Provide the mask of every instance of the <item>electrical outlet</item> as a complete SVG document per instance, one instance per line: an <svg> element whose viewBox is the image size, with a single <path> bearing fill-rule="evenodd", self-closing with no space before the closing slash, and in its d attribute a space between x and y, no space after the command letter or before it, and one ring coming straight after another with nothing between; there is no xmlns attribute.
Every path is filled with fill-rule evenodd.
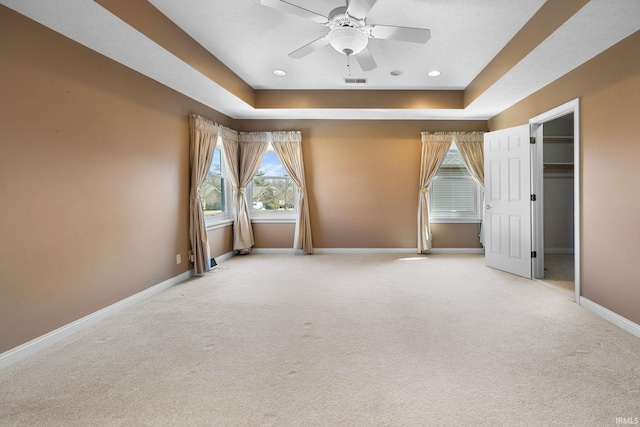
<svg viewBox="0 0 640 427"><path fill-rule="evenodd" d="M180 264L181 262L181 254L177 254L176 257L176 264Z"/></svg>

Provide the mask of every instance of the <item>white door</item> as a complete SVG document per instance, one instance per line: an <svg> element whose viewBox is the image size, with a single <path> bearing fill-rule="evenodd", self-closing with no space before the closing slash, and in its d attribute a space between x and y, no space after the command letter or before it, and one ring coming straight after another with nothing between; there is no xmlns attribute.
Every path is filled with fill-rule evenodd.
<svg viewBox="0 0 640 427"><path fill-rule="evenodd" d="M484 137L485 172L485 205L484 210L485 246L485 262L487 266L495 268L525 277L531 278L532 269L531 256L531 194L529 125L524 125L498 131L486 133Z"/></svg>

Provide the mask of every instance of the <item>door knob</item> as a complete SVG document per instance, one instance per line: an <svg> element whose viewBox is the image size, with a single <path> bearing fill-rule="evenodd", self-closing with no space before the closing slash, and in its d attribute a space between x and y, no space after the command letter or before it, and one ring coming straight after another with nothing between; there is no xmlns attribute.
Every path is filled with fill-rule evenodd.
<svg viewBox="0 0 640 427"><path fill-rule="evenodd" d="M488 210L492 208L491 207L490 205L486 205L486 209Z"/></svg>

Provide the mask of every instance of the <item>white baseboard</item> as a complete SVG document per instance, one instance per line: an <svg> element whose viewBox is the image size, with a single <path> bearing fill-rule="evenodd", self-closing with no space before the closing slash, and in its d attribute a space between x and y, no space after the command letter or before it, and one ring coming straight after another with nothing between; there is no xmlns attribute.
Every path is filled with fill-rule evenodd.
<svg viewBox="0 0 640 427"><path fill-rule="evenodd" d="M235 255L233 251L231 251L214 258L217 264L225 261L231 258Z"/></svg>
<svg viewBox="0 0 640 427"><path fill-rule="evenodd" d="M416 248L314 248L314 253L321 254L416 254Z"/></svg>
<svg viewBox="0 0 640 427"><path fill-rule="evenodd" d="M417 248L314 248L314 253L321 254L417 254ZM433 254L484 254L484 248L434 248L428 253ZM283 248L254 248L250 253L259 254L296 254L302 252L295 249Z"/></svg>
<svg viewBox="0 0 640 427"><path fill-rule="evenodd" d="M484 248L432 248L429 253L432 254L484 254Z"/></svg>
<svg viewBox="0 0 640 427"><path fill-rule="evenodd" d="M12 365L45 349L68 338L77 333L99 322L115 315L173 286L188 280L192 275L192 271L188 271L169 279L95 312L19 346L12 349L4 353L0 354L0 370Z"/></svg>
<svg viewBox="0 0 640 427"><path fill-rule="evenodd" d="M608 321L633 335L640 338L640 325L637 324L598 304L593 302L586 298L580 296L579 305L593 312Z"/></svg>
<svg viewBox="0 0 640 427"><path fill-rule="evenodd" d="M292 248L252 248L251 250L251 254L289 254L293 255L299 252L303 252Z"/></svg>

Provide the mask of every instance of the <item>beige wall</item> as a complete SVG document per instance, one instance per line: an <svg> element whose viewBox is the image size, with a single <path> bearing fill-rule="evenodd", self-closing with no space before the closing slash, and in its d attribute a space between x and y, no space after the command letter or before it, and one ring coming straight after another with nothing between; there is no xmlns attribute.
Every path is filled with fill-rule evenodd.
<svg viewBox="0 0 640 427"><path fill-rule="evenodd" d="M313 242L315 248L416 248L418 190L422 131L470 131L487 129L485 121L357 121L335 120L269 120L241 121L241 131L301 130L303 137L303 151L307 183L310 195L309 201ZM434 248L462 247L479 247L477 224L442 224L434 228ZM262 223L254 229L257 247L282 247L281 236L269 231L270 225ZM269 238L265 233L272 233L274 239Z"/></svg>
<svg viewBox="0 0 640 427"><path fill-rule="evenodd" d="M582 295L636 323L640 323L640 280L636 266L640 248L640 222L637 217L640 207L640 193L637 189L640 173L637 162L640 157L640 61L640 31L631 36L577 69L490 120L490 128L494 130L525 123L531 118L571 99L580 98L580 132L582 177L581 186Z"/></svg>
<svg viewBox="0 0 640 427"><path fill-rule="evenodd" d="M173 91L63 37L0 5L0 180L0 353L32 339L188 270L188 203L189 171L187 114L193 111L233 127L229 119ZM175 255L182 254L182 264L176 266Z"/></svg>
<svg viewBox="0 0 640 427"><path fill-rule="evenodd" d="M482 247L479 242L480 230L481 225L478 223L465 223L461 224L451 223L432 223L431 228L433 239L433 248L472 248L481 249Z"/></svg>
<svg viewBox="0 0 640 427"><path fill-rule="evenodd" d="M0 5L0 59L0 199L3 205L0 220L0 325L0 353L53 330L188 270L188 197L189 175L187 114L194 112L236 129L254 126L264 130L289 125L304 132L308 180L319 196L311 206L315 242L318 247L414 247L418 159L420 130L482 130L487 123L354 122L238 123L120 65ZM290 247L294 228L289 224L257 224L256 247ZM216 257L232 250L232 226L209 231L212 253ZM378 191L387 206L385 213L369 186L378 181ZM349 216L362 207L366 212L356 220ZM384 179L371 171L383 167ZM181 254L183 263L175 265L175 254Z"/></svg>
<svg viewBox="0 0 640 427"><path fill-rule="evenodd" d="M278 248L276 249L292 248L295 228L295 224L289 223L252 223L254 235L255 248Z"/></svg>
<svg viewBox="0 0 640 427"><path fill-rule="evenodd" d="M210 250L210 255L215 258L233 251L233 226L231 225L208 230L207 234Z"/></svg>
<svg viewBox="0 0 640 427"><path fill-rule="evenodd" d="M484 131L486 122L356 121L234 121L0 6L0 203L0 353L188 270L188 113L194 112L239 130L302 130L307 182L312 193L310 203L314 245L319 248L403 248L415 246L420 131ZM581 97L583 293L588 298L640 324L640 290L633 262L640 251L640 228L636 213L640 205L640 192L636 191L640 106L640 34L634 35L595 59L489 121L493 130L527 122L529 118L571 99ZM470 247L477 237L477 225L434 225L434 247ZM290 225L256 225L257 247L283 247L292 233ZM214 257L230 251L231 226L209 231ZM175 254L182 254L183 264L175 265Z"/></svg>

